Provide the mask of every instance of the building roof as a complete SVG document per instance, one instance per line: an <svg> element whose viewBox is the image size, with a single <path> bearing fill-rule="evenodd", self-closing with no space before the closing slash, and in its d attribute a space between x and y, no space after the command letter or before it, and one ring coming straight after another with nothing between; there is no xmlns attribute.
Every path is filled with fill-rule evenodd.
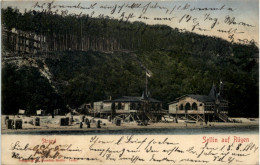
<svg viewBox="0 0 260 165"><path fill-rule="evenodd" d="M209 93L209 95L197 95L189 94L181 96L182 97L176 98L176 100L174 101L178 101L182 98L186 97L190 97L204 103L214 103L216 102L227 103L229 102L225 100L220 96L222 95L218 94L216 88L214 84L213 84L211 89ZM172 104L175 103L175 102L171 102L168 104Z"/></svg>
<svg viewBox="0 0 260 165"><path fill-rule="evenodd" d="M178 98L176 98L176 100L180 100L182 98L186 97L190 97L204 103L209 102L215 102L215 100L212 96L208 95L210 96L204 95L199 95L187 94L189 95L184 95ZM220 98L220 102L228 102L222 98Z"/></svg>
<svg viewBox="0 0 260 165"><path fill-rule="evenodd" d="M79 108L78 106L78 109L83 109L87 107L88 106L92 106L90 104L86 103L82 104Z"/></svg>
<svg viewBox="0 0 260 165"><path fill-rule="evenodd" d="M174 101L173 101L167 104L171 104L178 103L178 101L176 100Z"/></svg>
<svg viewBox="0 0 260 165"><path fill-rule="evenodd" d="M111 100L104 100L104 102L141 102L146 100L150 102L157 103L161 103L161 101L148 97L146 98L142 97L128 96L124 96L122 97L117 99Z"/></svg>

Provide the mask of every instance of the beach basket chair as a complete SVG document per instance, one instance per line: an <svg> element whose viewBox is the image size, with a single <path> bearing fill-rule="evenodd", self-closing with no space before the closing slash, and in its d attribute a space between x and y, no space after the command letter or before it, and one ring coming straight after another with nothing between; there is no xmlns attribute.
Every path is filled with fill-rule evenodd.
<svg viewBox="0 0 260 165"><path fill-rule="evenodd" d="M9 129L13 129L13 120L11 119L7 119L7 128Z"/></svg>
<svg viewBox="0 0 260 165"><path fill-rule="evenodd" d="M36 126L40 126L40 118L38 117L36 117L34 121L35 125Z"/></svg>
<svg viewBox="0 0 260 165"><path fill-rule="evenodd" d="M65 126L66 124L66 119L64 118L60 118L60 126Z"/></svg>
<svg viewBox="0 0 260 165"><path fill-rule="evenodd" d="M22 129L22 122L23 124L22 119L16 119L15 122L15 129Z"/></svg>

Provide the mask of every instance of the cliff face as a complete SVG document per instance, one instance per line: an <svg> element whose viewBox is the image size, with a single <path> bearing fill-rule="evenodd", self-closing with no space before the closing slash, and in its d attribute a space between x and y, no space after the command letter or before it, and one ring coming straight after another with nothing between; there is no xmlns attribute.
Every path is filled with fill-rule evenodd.
<svg viewBox="0 0 260 165"><path fill-rule="evenodd" d="M39 71L40 75L47 79L52 88L56 91L54 92L58 92L56 87L55 87L52 74L49 70L48 66L46 65L45 60L44 58L40 58L34 57L35 58L30 57L26 56L28 57L4 57L2 61L2 68L5 68L7 64L8 65L13 65L18 67L19 68L25 67L30 68L34 68Z"/></svg>

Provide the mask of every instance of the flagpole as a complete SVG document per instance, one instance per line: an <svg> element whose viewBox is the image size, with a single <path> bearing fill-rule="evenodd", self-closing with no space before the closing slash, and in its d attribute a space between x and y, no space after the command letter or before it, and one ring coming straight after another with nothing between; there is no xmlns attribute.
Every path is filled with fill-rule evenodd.
<svg viewBox="0 0 260 165"><path fill-rule="evenodd" d="M219 97L221 93L221 85L222 81L220 79L219 90Z"/></svg>
<svg viewBox="0 0 260 165"><path fill-rule="evenodd" d="M221 83L220 81L219 88L219 95L220 97L221 89Z"/></svg>
<svg viewBox="0 0 260 165"><path fill-rule="evenodd" d="M145 74L146 76L146 98L147 96L147 83L148 85L147 77L147 73Z"/></svg>

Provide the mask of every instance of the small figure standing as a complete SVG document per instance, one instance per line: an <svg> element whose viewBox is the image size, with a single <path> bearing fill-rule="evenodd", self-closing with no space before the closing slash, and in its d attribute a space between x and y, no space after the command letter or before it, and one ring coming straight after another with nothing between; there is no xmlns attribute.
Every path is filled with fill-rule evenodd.
<svg viewBox="0 0 260 165"><path fill-rule="evenodd" d="M87 123L87 128L90 128L90 122L88 120L87 122L86 125Z"/></svg>
<svg viewBox="0 0 260 165"><path fill-rule="evenodd" d="M15 125L14 124L14 120L12 120L11 125L12 129L14 129Z"/></svg>
<svg viewBox="0 0 260 165"><path fill-rule="evenodd" d="M99 119L97 122L97 128L101 128L101 121Z"/></svg>

